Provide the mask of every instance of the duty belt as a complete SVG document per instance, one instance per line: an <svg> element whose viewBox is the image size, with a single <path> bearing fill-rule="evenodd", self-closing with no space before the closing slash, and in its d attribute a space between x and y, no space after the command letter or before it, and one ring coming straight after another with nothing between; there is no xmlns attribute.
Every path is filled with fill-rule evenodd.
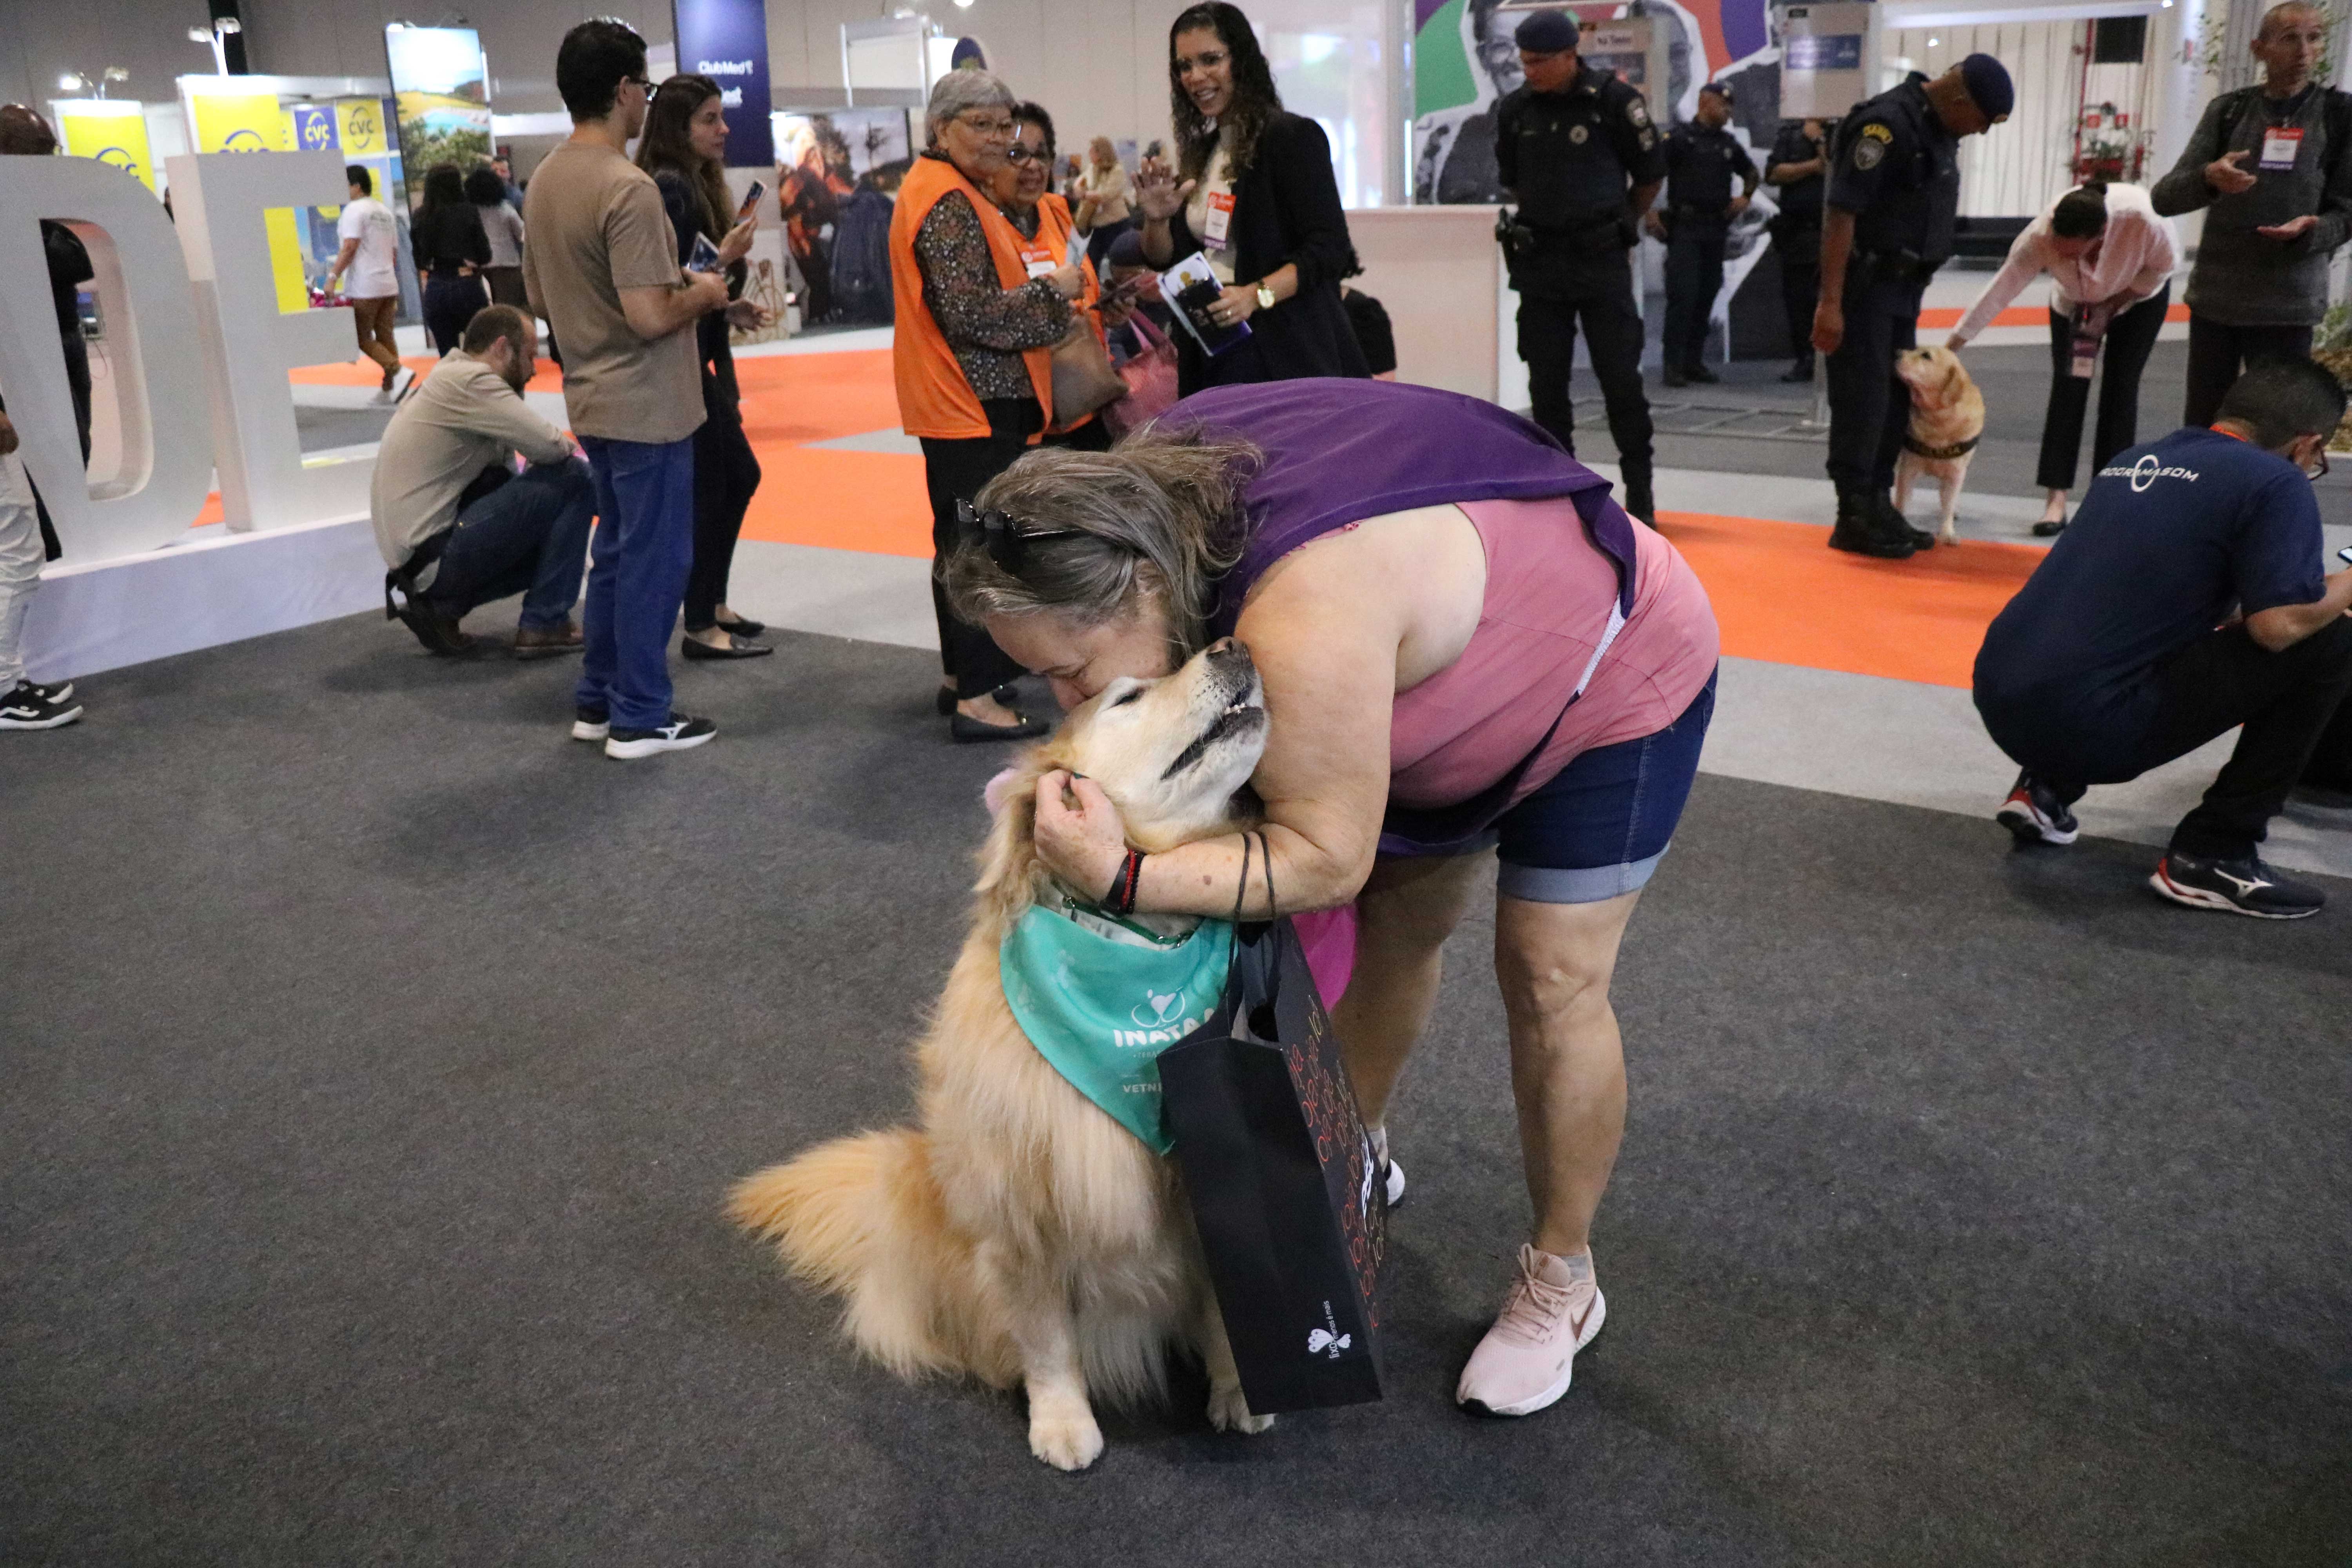
<svg viewBox="0 0 2352 1568"><path fill-rule="evenodd" d="M1903 444L1906 449L1913 454L1928 459L1948 460L1967 455L1979 445L1981 436L1943 447L1929 447L1920 444L1906 431L1903 438Z"/></svg>

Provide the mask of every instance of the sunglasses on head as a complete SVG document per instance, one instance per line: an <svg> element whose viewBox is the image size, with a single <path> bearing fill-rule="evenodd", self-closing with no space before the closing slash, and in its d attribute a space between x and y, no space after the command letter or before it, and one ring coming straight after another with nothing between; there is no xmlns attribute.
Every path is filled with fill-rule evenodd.
<svg viewBox="0 0 2352 1568"><path fill-rule="evenodd" d="M1087 531L1070 528L1024 530L1016 520L1001 510L976 509L970 501L957 501L958 524L969 534L976 532L982 539L992 562L1006 573L1017 575L1024 565L1030 544L1048 540L1079 536Z"/></svg>

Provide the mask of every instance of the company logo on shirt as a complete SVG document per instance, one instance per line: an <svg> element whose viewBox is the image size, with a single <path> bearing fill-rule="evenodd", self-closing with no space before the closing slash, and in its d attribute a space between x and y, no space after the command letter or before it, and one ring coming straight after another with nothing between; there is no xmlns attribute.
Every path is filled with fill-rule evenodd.
<svg viewBox="0 0 2352 1568"><path fill-rule="evenodd" d="M2185 468L2163 466L2154 453L2144 454L2128 467L2112 466L2100 469L2097 478L2117 477L2126 479L2134 493L2146 492L2158 479L2182 479L2193 483L2200 478L2198 471Z"/></svg>

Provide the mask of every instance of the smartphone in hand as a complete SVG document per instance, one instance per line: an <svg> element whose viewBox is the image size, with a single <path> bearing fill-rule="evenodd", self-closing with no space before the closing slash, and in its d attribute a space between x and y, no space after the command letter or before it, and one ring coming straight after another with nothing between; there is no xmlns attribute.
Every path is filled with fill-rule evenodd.
<svg viewBox="0 0 2352 1568"><path fill-rule="evenodd" d="M2336 552L2339 560L2345 562L2347 566L2352 566L2352 547L2340 548Z"/></svg>
<svg viewBox="0 0 2352 1568"><path fill-rule="evenodd" d="M719 249L707 235L698 233L685 269L700 272L715 273L722 270Z"/></svg>
<svg viewBox="0 0 2352 1568"><path fill-rule="evenodd" d="M736 221L739 223L753 216L767 189L765 183L755 179L749 187L736 213Z"/></svg>

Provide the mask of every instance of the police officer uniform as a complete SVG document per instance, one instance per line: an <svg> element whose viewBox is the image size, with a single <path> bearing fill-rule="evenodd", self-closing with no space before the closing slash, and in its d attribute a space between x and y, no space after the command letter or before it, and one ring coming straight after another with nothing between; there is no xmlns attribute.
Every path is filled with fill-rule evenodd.
<svg viewBox="0 0 2352 1568"><path fill-rule="evenodd" d="M1843 338L1826 361L1831 425L1826 468L1839 493L1839 518L1831 546L1898 558L1933 539L1908 527L1888 496L1909 416L1909 391L1895 374L1895 354L1916 345L1916 319L1927 282L1953 252L1959 184L1957 135L1944 123L1920 81L1911 79L1855 108L1840 128L1825 194L1826 207L1854 215L1853 237L1843 283ZM2007 114L2011 92L2006 69L1979 54L1963 64L1963 79L1988 120ZM1969 68L1980 60L1999 76L1998 109L1992 105Z"/></svg>
<svg viewBox="0 0 2352 1568"><path fill-rule="evenodd" d="M1669 386L1687 379L1710 383L1717 379L1703 363L1709 316L1720 288L1736 181L1741 195L1751 195L1759 175L1748 152L1727 126L1711 127L1694 121L1679 126L1664 140L1664 157L1667 172L1664 220L1668 235L1665 265L1666 300L1664 331L1664 369ZM1700 90L1730 100L1730 89L1724 84L1709 83Z"/></svg>
<svg viewBox="0 0 2352 1568"><path fill-rule="evenodd" d="M1628 252L1639 237L1628 190L1658 183L1665 173L1659 139L1641 93L1620 79L1580 63L1579 72L1562 92L1538 92L1524 85L1502 99L1496 115L1496 160L1502 184L1521 204L1505 241L1511 280L1519 293L1518 350L1528 367L1533 419L1572 451L1573 429L1570 385L1577 324L1580 319L1623 474L1623 506L1645 521L1653 517L1653 425L1639 371L1644 332L1633 294ZM1528 52L1560 52L1574 47L1578 30L1569 13L1538 11L1518 26L1517 42Z"/></svg>
<svg viewBox="0 0 2352 1568"><path fill-rule="evenodd" d="M1778 210L1769 228L1780 262L1782 297L1795 363L1782 379L1792 383L1811 380L1814 358L1811 342L1813 315L1819 290L1820 246L1826 174L1819 173L1774 187ZM1780 165L1804 163L1824 155L1834 132L1833 123L1823 127L1823 140L1818 143L1806 134L1802 121L1791 121L1781 125L1766 160L1766 174Z"/></svg>

